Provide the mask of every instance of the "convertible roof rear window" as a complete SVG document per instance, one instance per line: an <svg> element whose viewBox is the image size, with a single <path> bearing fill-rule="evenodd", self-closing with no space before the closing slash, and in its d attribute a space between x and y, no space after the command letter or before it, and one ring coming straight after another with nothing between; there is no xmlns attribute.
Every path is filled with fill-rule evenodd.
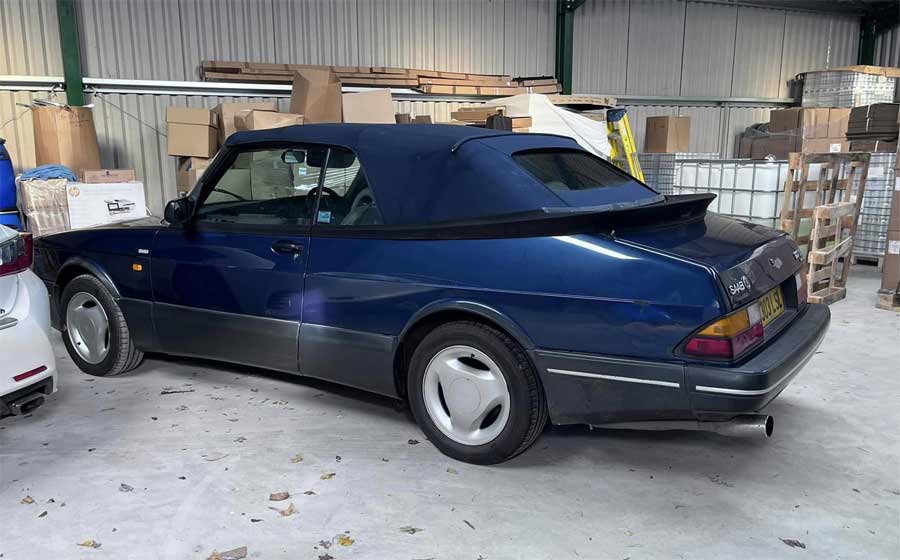
<svg viewBox="0 0 900 560"><path fill-rule="evenodd" d="M611 165L586 152L564 149L540 149L517 152L512 155L513 160L547 187L556 192L587 190L626 186L635 182L634 178L623 173Z"/></svg>

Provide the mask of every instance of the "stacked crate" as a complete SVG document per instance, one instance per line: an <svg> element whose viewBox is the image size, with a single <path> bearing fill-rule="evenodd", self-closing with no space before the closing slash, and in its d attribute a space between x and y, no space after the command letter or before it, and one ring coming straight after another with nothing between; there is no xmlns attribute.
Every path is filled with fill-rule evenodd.
<svg viewBox="0 0 900 560"><path fill-rule="evenodd" d="M639 153L638 158L644 177L644 182L662 194L667 195L675 194L673 189L676 172L676 162L685 159L718 159L718 153L695 153L681 152L679 153Z"/></svg>
<svg viewBox="0 0 900 560"><path fill-rule="evenodd" d="M846 108L879 103L890 103L895 100L897 93L897 78L884 75L842 70L808 72L804 74L802 101L802 107L837 107Z"/></svg>
<svg viewBox="0 0 900 560"><path fill-rule="evenodd" d="M896 153L872 153L868 173L853 250L853 256L871 259L880 262L885 252L887 244L888 225L891 211L891 203L895 182Z"/></svg>
<svg viewBox="0 0 900 560"><path fill-rule="evenodd" d="M676 161L673 194L712 193L718 195L711 203L708 210L771 227L776 229L781 210L783 187L788 174L788 165L787 161L743 160L685 159Z"/></svg>

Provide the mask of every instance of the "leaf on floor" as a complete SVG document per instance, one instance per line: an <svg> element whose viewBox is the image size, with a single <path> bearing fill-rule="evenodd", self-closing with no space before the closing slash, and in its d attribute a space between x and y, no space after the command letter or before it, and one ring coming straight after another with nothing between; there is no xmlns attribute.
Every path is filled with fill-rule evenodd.
<svg viewBox="0 0 900 560"><path fill-rule="evenodd" d="M336 540L337 544L341 546L348 547L352 545L355 541L347 535L339 535Z"/></svg>
<svg viewBox="0 0 900 560"><path fill-rule="evenodd" d="M275 507L269 506L269 509L278 512L280 516L285 517L291 516L295 513L297 513L297 509L295 507L293 503L290 503L288 508L284 509L280 509Z"/></svg>
<svg viewBox="0 0 900 560"><path fill-rule="evenodd" d="M408 441L408 444L411 445L416 445L420 443L418 440L410 438Z"/></svg>
<svg viewBox="0 0 900 560"><path fill-rule="evenodd" d="M398 528L401 532L413 535L417 533L425 530L420 528L409 526L405 526Z"/></svg>
<svg viewBox="0 0 900 560"><path fill-rule="evenodd" d="M247 546L237 548L220 553L215 551L209 556L207 560L240 560L246 558L247 554Z"/></svg>
<svg viewBox="0 0 900 560"><path fill-rule="evenodd" d="M783 539L782 537L781 541L786 545L793 548L799 548L806 549L806 545L800 541L793 539Z"/></svg>
<svg viewBox="0 0 900 560"><path fill-rule="evenodd" d="M298 454L296 454L296 455L292 457L290 461L295 464L298 463L303 462L304 459L302 455Z"/></svg>
<svg viewBox="0 0 900 560"><path fill-rule="evenodd" d="M247 441L247 438L243 436L240 436L234 439L235 444L236 443L243 443Z"/></svg>
<svg viewBox="0 0 900 560"><path fill-rule="evenodd" d="M475 529L474 525L467 520L463 519L464 523L468 526L473 530L475 530Z"/></svg>
<svg viewBox="0 0 900 560"><path fill-rule="evenodd" d="M282 501L288 499L290 496L289 492L285 491L280 492L271 493L269 497L269 501Z"/></svg>
<svg viewBox="0 0 900 560"><path fill-rule="evenodd" d="M334 560L334 557L327 553L318 556L317 560Z"/></svg>
<svg viewBox="0 0 900 560"><path fill-rule="evenodd" d="M458 472L456 469L448 467L446 470L447 473L452 474L458 474Z"/></svg>
<svg viewBox="0 0 900 560"><path fill-rule="evenodd" d="M30 495L26 495L20 502L22 504L33 504L34 500Z"/></svg>
<svg viewBox="0 0 900 560"><path fill-rule="evenodd" d="M303 492L304 495L316 495L316 492L315 492L311 490L308 490Z"/></svg>
<svg viewBox="0 0 900 560"><path fill-rule="evenodd" d="M39 513L38 518L42 518L48 515L48 511L44 510L40 515Z"/></svg>
<svg viewBox="0 0 900 560"><path fill-rule="evenodd" d="M119 489L120 492L132 492L135 488L125 483L121 483Z"/></svg>
<svg viewBox="0 0 900 560"><path fill-rule="evenodd" d="M101 543L92 539L89 539L76 544L81 547L97 549L101 547Z"/></svg>
<svg viewBox="0 0 900 560"><path fill-rule="evenodd" d="M329 473L325 473L321 474L320 479L323 480L329 480L335 477L336 476L336 472L327 472Z"/></svg>

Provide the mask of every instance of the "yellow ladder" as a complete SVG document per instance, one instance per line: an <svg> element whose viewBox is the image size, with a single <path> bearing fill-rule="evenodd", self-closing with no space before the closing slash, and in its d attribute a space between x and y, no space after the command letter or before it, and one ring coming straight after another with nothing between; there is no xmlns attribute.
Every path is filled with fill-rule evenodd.
<svg viewBox="0 0 900 560"><path fill-rule="evenodd" d="M607 121L608 137L611 147L610 159L613 164L644 183L644 176L637 155L635 144L626 109L621 108L607 110Z"/></svg>

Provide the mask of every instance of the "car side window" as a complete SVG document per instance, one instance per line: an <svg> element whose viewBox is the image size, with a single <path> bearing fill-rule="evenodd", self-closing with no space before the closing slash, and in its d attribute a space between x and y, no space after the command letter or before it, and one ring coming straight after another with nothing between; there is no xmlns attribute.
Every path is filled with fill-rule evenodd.
<svg viewBox="0 0 900 560"><path fill-rule="evenodd" d="M316 189L327 148L319 147L295 147L247 151L239 154L225 173L206 191L205 198L201 198L196 216L197 223L275 226L307 226L311 224L316 202Z"/></svg>
<svg viewBox="0 0 900 560"><path fill-rule="evenodd" d="M325 174L323 188L319 199L316 224L333 226L354 227L381 225L383 221L374 196L359 160L352 151L341 148L332 148L329 157L329 162Z"/></svg>

